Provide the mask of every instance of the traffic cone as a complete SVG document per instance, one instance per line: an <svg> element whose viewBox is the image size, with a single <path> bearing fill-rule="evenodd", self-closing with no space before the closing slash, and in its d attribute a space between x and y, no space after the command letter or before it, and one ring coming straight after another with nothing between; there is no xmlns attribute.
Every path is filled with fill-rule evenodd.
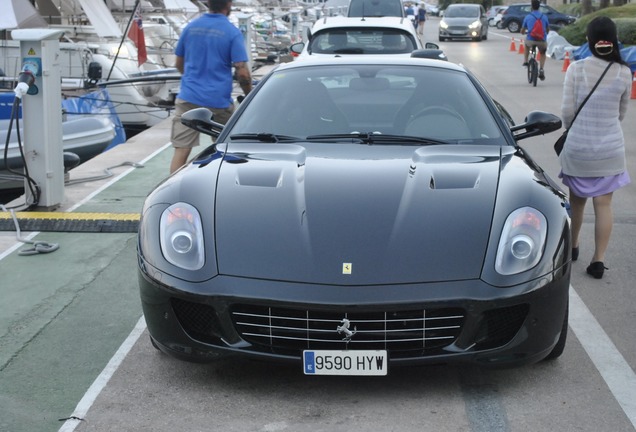
<svg viewBox="0 0 636 432"><path fill-rule="evenodd" d="M636 99L636 73L635 71L633 78L631 93L631 99Z"/></svg>
<svg viewBox="0 0 636 432"><path fill-rule="evenodd" d="M541 57L541 53L537 48L536 56L536 60L539 61Z"/></svg>
<svg viewBox="0 0 636 432"><path fill-rule="evenodd" d="M565 72L568 68L570 64L569 52L566 52L565 55L564 61L562 69L562 72Z"/></svg>
<svg viewBox="0 0 636 432"><path fill-rule="evenodd" d="M510 51L514 52L516 51L516 47L515 42L513 37L511 40L510 48L509 49Z"/></svg>
<svg viewBox="0 0 636 432"><path fill-rule="evenodd" d="M521 40L519 46L518 54L524 54L525 51L524 46L523 40Z"/></svg>

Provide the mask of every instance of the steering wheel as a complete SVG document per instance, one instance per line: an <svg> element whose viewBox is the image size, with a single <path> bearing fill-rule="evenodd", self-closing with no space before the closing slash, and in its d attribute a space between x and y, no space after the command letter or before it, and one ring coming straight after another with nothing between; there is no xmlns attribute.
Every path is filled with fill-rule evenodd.
<svg viewBox="0 0 636 432"><path fill-rule="evenodd" d="M447 107L441 106L427 106L412 114L411 119L409 123L413 121L422 117L431 116L451 116L465 123L464 118L456 111Z"/></svg>
<svg viewBox="0 0 636 432"><path fill-rule="evenodd" d="M442 106L427 106L413 114L406 126L405 133L409 135L418 135L450 139L457 138L470 138L470 131L465 120L458 112L450 108Z"/></svg>

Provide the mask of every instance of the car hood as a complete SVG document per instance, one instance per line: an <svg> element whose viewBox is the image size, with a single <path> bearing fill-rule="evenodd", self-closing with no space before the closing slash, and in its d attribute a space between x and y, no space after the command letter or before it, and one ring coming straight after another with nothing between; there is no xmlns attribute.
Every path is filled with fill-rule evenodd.
<svg viewBox="0 0 636 432"><path fill-rule="evenodd" d="M500 168L500 148L495 146L444 145L421 147L321 143L301 145L272 144L230 145L232 151L222 162L217 183L215 221L216 255L220 274L287 281L347 285L410 283L472 279L480 276L490 233Z"/></svg>

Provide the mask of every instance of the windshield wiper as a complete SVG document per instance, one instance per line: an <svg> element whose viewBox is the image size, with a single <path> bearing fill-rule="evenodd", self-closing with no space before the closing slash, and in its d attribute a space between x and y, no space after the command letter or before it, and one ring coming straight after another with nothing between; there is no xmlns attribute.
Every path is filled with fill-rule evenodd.
<svg viewBox="0 0 636 432"><path fill-rule="evenodd" d="M230 140L254 140L264 142L277 143L283 141L300 141L301 139L297 137L282 135L278 135L270 133L245 133L239 134L230 135Z"/></svg>
<svg viewBox="0 0 636 432"><path fill-rule="evenodd" d="M365 144L373 144L377 143L382 144L395 144L410 143L422 145L450 144L448 141L434 139L432 138L401 135L388 135L369 132L367 133L333 134L315 135L307 136L306 141L313 141L336 142L345 140L349 140L361 142Z"/></svg>

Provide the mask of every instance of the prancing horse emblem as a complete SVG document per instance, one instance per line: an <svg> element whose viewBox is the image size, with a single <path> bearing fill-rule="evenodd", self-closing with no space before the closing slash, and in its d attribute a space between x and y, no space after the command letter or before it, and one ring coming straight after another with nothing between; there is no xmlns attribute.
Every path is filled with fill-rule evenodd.
<svg viewBox="0 0 636 432"><path fill-rule="evenodd" d="M349 330L350 325L350 321L346 318L343 318L341 322L342 326L337 326L337 331L339 334L343 334L346 336L341 340L348 342L350 341L352 337L356 334L357 330L357 329L354 325L353 331Z"/></svg>

